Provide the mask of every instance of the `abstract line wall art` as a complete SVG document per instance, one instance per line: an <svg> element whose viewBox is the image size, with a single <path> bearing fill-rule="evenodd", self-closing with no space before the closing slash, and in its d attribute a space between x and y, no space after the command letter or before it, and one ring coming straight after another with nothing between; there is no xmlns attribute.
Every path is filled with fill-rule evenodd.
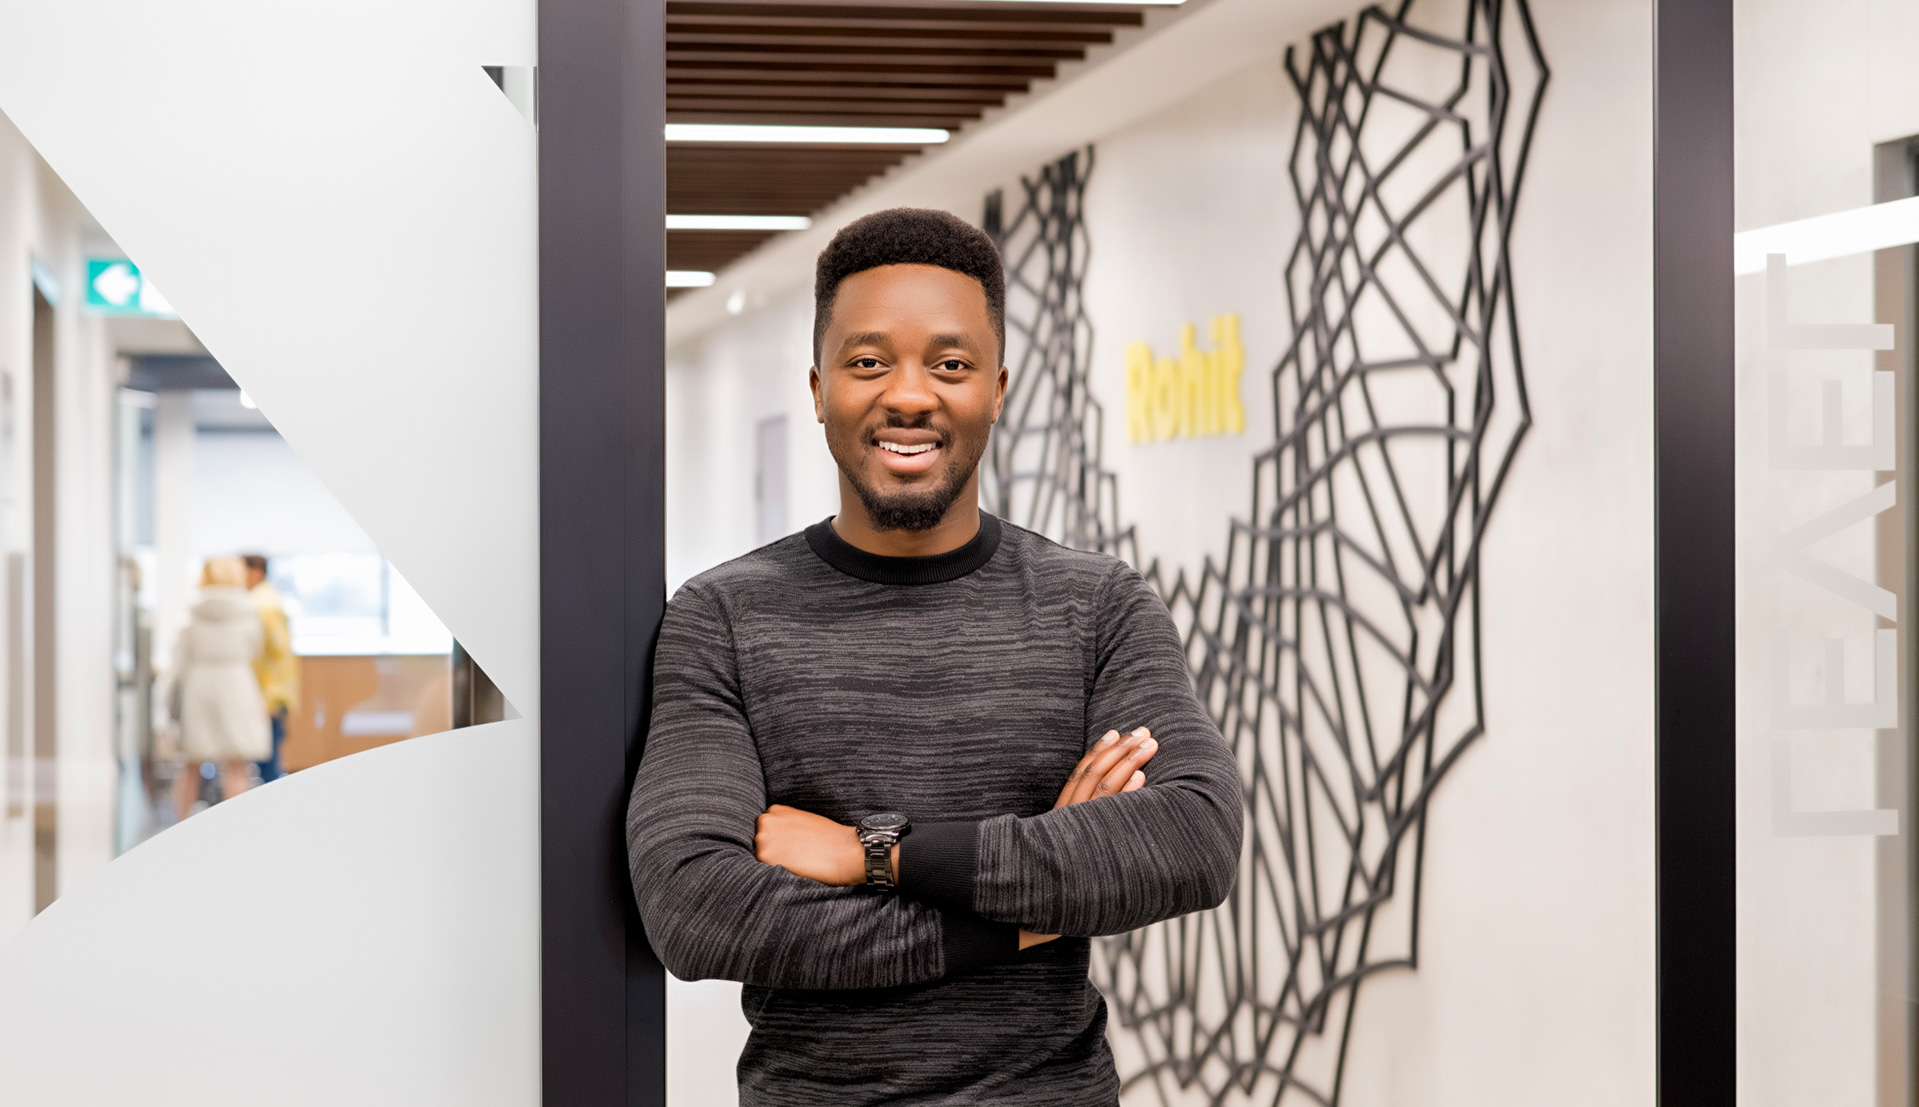
<svg viewBox="0 0 1919 1107"><path fill-rule="evenodd" d="M1405 0L1391 11L1374 6L1286 51L1284 68L1300 104L1288 176L1273 199L1298 211L1298 235L1283 263L1289 340L1256 403L1271 403L1275 439L1254 453L1250 511L1226 522L1225 550L1190 573L1144 564L1182 629L1197 689L1237 754L1247 788L1247 843L1236 893L1219 909L1097 943L1094 972L1109 1001L1122 1077L1130 1093L1150 1085L1162 1103L1338 1104L1361 983L1384 970L1417 968L1427 803L1461 756L1485 731L1478 609L1481 540L1530 419L1508 245L1548 70L1524 0ZM1069 544L1140 561L1136 533L1121 520L1116 476L1103 466L1103 411L1088 387L1092 337L1081 295L1091 245L1081 210L1093 152L1065 156L1026 181L1016 215L990 196L985 222L1008 262L1012 387L985 481L988 508Z"/></svg>

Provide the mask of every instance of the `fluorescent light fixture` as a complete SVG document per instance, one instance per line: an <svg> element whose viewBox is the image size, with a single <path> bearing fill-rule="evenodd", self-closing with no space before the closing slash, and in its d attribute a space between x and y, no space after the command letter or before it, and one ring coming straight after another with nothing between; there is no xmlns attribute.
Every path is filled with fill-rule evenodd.
<svg viewBox="0 0 1919 1107"><path fill-rule="evenodd" d="M665 270L665 288L698 288L711 286L716 280L715 274L707 271Z"/></svg>
<svg viewBox="0 0 1919 1107"><path fill-rule="evenodd" d="M1765 271L1767 254L1784 254L1791 265L1862 253L1919 242L1919 196L1760 228L1734 235L1735 273L1742 275Z"/></svg>
<svg viewBox="0 0 1919 1107"><path fill-rule="evenodd" d="M943 143L951 137L947 130L935 128L896 127L813 126L667 123L664 128L667 142L789 143L924 145Z"/></svg>
<svg viewBox="0 0 1919 1107"><path fill-rule="evenodd" d="M767 231L791 231L808 229L811 225L811 218L804 216L774 215L681 215L667 214L665 218L665 229L670 230Z"/></svg>

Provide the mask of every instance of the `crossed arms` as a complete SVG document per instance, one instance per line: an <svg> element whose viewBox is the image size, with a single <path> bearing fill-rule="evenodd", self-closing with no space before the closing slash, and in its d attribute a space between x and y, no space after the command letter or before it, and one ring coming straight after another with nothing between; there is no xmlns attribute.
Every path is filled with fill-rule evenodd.
<svg viewBox="0 0 1919 1107"><path fill-rule="evenodd" d="M916 824L896 854L900 894L880 894L863 887L859 848L849 827L790 808L769 808L761 763L742 703L731 637L720 603L690 587L669 606L658 646L655 714L627 816L629 857L638 905L653 946L669 969L684 979L718 978L785 988L876 988L928 981L1008 958L1044 936L1118 933L1220 903L1230 890L1238 861L1242 816L1239 777L1230 752L1195 697L1170 616L1138 575L1120 566L1094 601L1102 619L1087 717L1130 725L1152 719L1154 743L1094 745L1051 810L1035 816ZM1151 779L1133 777L1150 757Z"/></svg>

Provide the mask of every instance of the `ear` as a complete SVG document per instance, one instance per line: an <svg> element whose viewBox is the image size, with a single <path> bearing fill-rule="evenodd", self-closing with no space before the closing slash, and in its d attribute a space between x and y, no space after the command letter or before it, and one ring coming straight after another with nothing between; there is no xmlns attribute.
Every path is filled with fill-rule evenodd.
<svg viewBox="0 0 1919 1107"><path fill-rule="evenodd" d="M809 370L809 387L813 397L816 422L823 425L825 421L822 390L822 378L817 366L811 366Z"/></svg>
<svg viewBox="0 0 1919 1107"><path fill-rule="evenodd" d="M998 372L992 422L996 425L1001 415L1010 377L1008 368L1002 364Z"/></svg>

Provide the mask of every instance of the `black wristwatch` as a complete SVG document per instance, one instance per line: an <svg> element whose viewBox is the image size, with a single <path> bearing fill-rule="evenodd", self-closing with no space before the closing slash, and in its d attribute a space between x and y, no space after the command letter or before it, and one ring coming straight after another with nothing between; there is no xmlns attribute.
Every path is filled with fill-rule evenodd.
<svg viewBox="0 0 1919 1107"><path fill-rule="evenodd" d="M864 849L867 883L884 888L894 888L896 883L893 877L891 850L910 829L910 821L906 815L894 811L865 816L856 823L856 833Z"/></svg>

